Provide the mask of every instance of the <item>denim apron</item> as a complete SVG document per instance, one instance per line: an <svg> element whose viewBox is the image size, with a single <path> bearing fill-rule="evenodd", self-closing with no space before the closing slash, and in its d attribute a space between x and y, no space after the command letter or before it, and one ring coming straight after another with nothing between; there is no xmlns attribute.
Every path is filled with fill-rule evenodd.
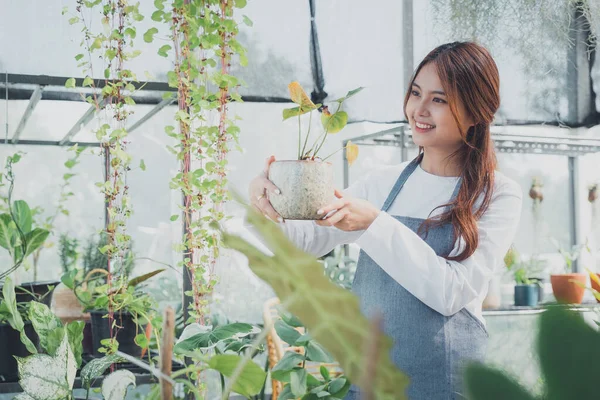
<svg viewBox="0 0 600 400"><path fill-rule="evenodd" d="M378 311L383 317L383 332L395 340L390 354L393 362L410 380L407 392L409 400L451 400L464 398L462 386L462 367L467 360L484 360L488 335L484 325L472 314L464 309L451 316L444 316L423 303L392 278L376 263L361 249L352 290L359 297L362 312L369 318ZM427 234L420 237L441 257L448 256L455 244L455 237L451 223L430 228ZM417 158L407 165L396 182L383 206L381 211L387 211L397 196L406 181L421 161ZM424 220L405 216L393 216L399 221L416 233ZM357 386L353 386L344 400L358 400L361 396ZM459 181L450 200L457 195L460 185ZM403 268L403 264L396 267Z"/></svg>

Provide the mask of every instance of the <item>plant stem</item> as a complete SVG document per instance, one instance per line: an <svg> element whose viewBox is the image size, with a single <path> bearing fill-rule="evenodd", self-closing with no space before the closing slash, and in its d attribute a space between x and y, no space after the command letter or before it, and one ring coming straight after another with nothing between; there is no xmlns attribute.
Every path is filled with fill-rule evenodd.
<svg viewBox="0 0 600 400"><path fill-rule="evenodd" d="M301 122L301 116L299 113L298 118L299 131L298 136L298 160L301 160Z"/></svg>
<svg viewBox="0 0 600 400"><path fill-rule="evenodd" d="M321 160L324 161L330 157L337 153L341 150L345 149L346 147L347 146L343 146L343 147L337 150L331 154Z"/></svg>
<svg viewBox="0 0 600 400"><path fill-rule="evenodd" d="M313 154L313 158L316 157L316 156L324 144L325 141L327 137L328 129L326 127L325 134L319 146L315 152ZM333 115L340 111L342 104L343 103L339 103L338 107L336 111ZM329 123L326 125L329 126Z"/></svg>
<svg viewBox="0 0 600 400"><path fill-rule="evenodd" d="M307 135L305 139L304 145L302 149L301 156L302 157L304 157L305 153L305 151L308 140L310 133L311 126L312 122L312 110L309 114L309 125Z"/></svg>

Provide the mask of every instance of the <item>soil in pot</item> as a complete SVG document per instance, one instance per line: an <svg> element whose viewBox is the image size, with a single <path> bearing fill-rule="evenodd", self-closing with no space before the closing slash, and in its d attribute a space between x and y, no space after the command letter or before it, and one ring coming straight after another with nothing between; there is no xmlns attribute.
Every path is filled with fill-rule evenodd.
<svg viewBox="0 0 600 400"><path fill-rule="evenodd" d="M18 381L18 371L17 362L14 356L25 357L31 355L25 346L21 342L19 332L15 330L7 323L0 323L0 382L14 382ZM31 323L26 321L24 330L27 336L39 350L39 339Z"/></svg>
<svg viewBox="0 0 600 400"><path fill-rule="evenodd" d="M514 306L527 306L534 307L537 305L539 296L538 292L540 287L536 284L530 284L528 285L515 285L514 290Z"/></svg>
<svg viewBox="0 0 600 400"><path fill-rule="evenodd" d="M587 275L582 273L572 273L568 274L551 275L551 283L554 295L558 302L564 303L577 304L581 304L585 292L585 288L578 285L570 280L576 281L584 285L587 283Z"/></svg>
<svg viewBox="0 0 600 400"><path fill-rule="evenodd" d="M119 350L127 354L137 357L141 357L142 349L134 341L136 335L140 333L144 333L144 328L136 326L133 315L127 312L114 313L115 324L121 328L115 329L116 337L119 344ZM90 312L91 317L92 339L92 354L96 357L101 357L104 355L98 351L102 346L101 341L110 338L110 329L108 317L108 312L104 310L95 310Z"/></svg>
<svg viewBox="0 0 600 400"><path fill-rule="evenodd" d="M315 220L320 219L324 216L316 214L319 209L329 204L334 200L333 170L332 163L326 162L305 160L301 161L295 160L288 161L275 161L270 165L268 178L280 189L281 193L277 194L267 193L268 197L273 207L284 219L297 220Z"/></svg>

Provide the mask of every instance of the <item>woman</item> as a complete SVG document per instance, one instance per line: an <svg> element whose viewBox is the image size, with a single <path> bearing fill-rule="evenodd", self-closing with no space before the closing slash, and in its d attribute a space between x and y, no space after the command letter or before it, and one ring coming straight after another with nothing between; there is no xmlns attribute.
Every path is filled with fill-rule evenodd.
<svg viewBox="0 0 600 400"><path fill-rule="evenodd" d="M466 360L482 360L488 336L482 314L482 304L495 269L499 266L514 237L519 221L523 194L518 184L496 171L496 158L490 134L490 125L499 106L499 75L495 62L485 48L470 42L455 42L440 46L429 53L417 68L410 82L404 102L404 114L411 127L414 141L420 148L420 154L413 161L380 169L354 184L342 193L335 191L337 199L319 212L328 218L317 221L289 221L279 225L299 247L318 256L326 254L338 244L356 242L361 249L353 290L359 296L362 310L368 316L376 312L383 313L384 332L394 339L392 358L395 364L410 377L408 397L416 400L452 399L463 398L462 367ZM271 206L267 196L276 196L277 188L266 178L269 166L275 157L269 157L264 173L252 181L249 189L253 205L272 219L284 222ZM359 399L358 388L353 387L347 399Z"/></svg>

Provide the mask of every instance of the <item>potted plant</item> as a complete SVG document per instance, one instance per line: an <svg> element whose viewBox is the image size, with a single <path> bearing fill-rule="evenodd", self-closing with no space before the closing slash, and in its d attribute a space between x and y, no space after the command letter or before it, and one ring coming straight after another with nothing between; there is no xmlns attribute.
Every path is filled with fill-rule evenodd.
<svg viewBox="0 0 600 400"><path fill-rule="evenodd" d="M276 195L270 195L269 199L274 208L284 219L303 220L315 220L324 217L318 215L317 211L332 200L333 192L333 171L332 164L325 161L336 152L323 158L319 157L319 153L328 135L338 133L346 126L348 119L348 114L342 110L343 103L349 98L361 91L362 87L348 92L347 95L334 101L337 105L335 112L331 113L327 107L312 102L298 82L293 82L288 85L291 100L299 106L283 110L283 120L298 116L298 160L291 160L275 161L270 165L268 178L279 188L280 193ZM307 147L310 134L312 114L315 110L321 110L321 122L324 130L311 147ZM346 146L346 154L349 164L353 163L358 155L358 147L349 141ZM309 112L309 120L307 132L302 144L302 135L301 116Z"/></svg>
<svg viewBox="0 0 600 400"><path fill-rule="evenodd" d="M508 270L512 275L515 282L514 291L514 306L526 306L535 307L541 300L540 291L542 290L538 279L532 277L539 272L538 266L539 262L534 256L524 261L514 246L511 247L504 258L504 262Z"/></svg>
<svg viewBox="0 0 600 400"><path fill-rule="evenodd" d="M582 302L585 291L585 285L587 281L587 276L583 273L573 273L573 262L577 259L585 245L574 245L570 250L566 250L561 247L555 239L553 242L564 259L564 274L551 274L551 282L554 295L557 301L561 302L578 304Z"/></svg>

